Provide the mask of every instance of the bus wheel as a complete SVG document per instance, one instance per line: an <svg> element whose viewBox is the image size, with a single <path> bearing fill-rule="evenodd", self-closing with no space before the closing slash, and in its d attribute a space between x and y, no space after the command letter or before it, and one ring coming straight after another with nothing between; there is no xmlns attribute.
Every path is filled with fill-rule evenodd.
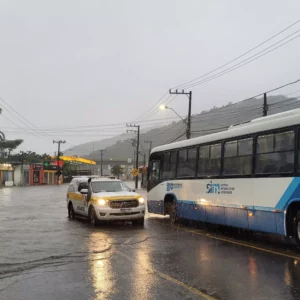
<svg viewBox="0 0 300 300"><path fill-rule="evenodd" d="M167 202L166 205L166 211L168 215L169 213L170 219L172 224L176 223L178 219L177 215L177 211L176 202L174 201L170 202Z"/></svg>
<svg viewBox="0 0 300 300"><path fill-rule="evenodd" d="M71 219L75 219L75 214L73 206L71 202L70 201L68 208L68 217Z"/></svg>
<svg viewBox="0 0 300 300"><path fill-rule="evenodd" d="M98 220L95 210L93 206L92 205L89 211L89 219L91 224L96 225L98 224Z"/></svg>
<svg viewBox="0 0 300 300"><path fill-rule="evenodd" d="M298 211L296 216L294 220L294 233L293 235L296 243L299 248L300 248L300 211Z"/></svg>

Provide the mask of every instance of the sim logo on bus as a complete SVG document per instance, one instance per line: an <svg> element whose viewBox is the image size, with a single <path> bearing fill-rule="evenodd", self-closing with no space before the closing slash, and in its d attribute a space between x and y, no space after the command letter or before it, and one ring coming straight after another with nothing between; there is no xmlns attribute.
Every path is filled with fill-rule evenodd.
<svg viewBox="0 0 300 300"><path fill-rule="evenodd" d="M207 189L206 193L208 193L212 194L212 193L216 194L220 194L220 189L221 191L220 184L211 183L213 182L211 180L209 184L208 183L206 187Z"/></svg>
<svg viewBox="0 0 300 300"><path fill-rule="evenodd" d="M167 183L167 184L166 188L167 186L167 191L170 191L174 189L178 189L182 188L182 184L171 183Z"/></svg>

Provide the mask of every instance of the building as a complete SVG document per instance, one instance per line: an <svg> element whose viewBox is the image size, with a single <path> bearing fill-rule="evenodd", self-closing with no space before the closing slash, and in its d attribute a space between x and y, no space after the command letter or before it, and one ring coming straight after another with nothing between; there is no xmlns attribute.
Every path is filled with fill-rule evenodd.
<svg viewBox="0 0 300 300"><path fill-rule="evenodd" d="M0 185L11 186L13 186L14 176L14 167L10 164L3 163L5 164L0 164Z"/></svg>
<svg viewBox="0 0 300 300"><path fill-rule="evenodd" d="M57 184L56 166L45 166L42 163L24 164L19 163L14 166L14 171L13 180L15 186L34 185L41 185L45 184L47 185L51 185ZM61 175L59 179L59 184L63 183L63 178Z"/></svg>
<svg viewBox="0 0 300 300"><path fill-rule="evenodd" d="M29 177L29 184L32 185L49 184L51 185L59 183L60 185L63 181L62 176L59 177L59 180L56 174L57 170L57 166L55 165L44 166L44 164L40 163L30 164Z"/></svg>
<svg viewBox="0 0 300 300"><path fill-rule="evenodd" d="M14 185L16 186L29 185L29 178L30 166L29 164L25 164L21 165L21 163L14 166ZM22 175L23 173L23 177Z"/></svg>

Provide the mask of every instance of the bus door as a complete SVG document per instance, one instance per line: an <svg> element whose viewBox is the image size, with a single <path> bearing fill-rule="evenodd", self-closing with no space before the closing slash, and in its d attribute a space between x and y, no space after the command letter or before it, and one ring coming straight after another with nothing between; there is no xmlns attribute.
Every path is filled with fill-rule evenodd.
<svg viewBox="0 0 300 300"><path fill-rule="evenodd" d="M148 170L148 179L147 190L149 194L148 200L161 200L162 194L161 174L161 163L160 159L156 159L154 158L150 163Z"/></svg>

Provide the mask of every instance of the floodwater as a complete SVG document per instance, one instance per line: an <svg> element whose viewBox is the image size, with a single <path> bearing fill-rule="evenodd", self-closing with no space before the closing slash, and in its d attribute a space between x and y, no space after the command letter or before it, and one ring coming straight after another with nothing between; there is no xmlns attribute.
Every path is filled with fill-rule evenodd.
<svg viewBox="0 0 300 300"><path fill-rule="evenodd" d="M300 256L294 248L276 243L270 247L271 241L267 243L258 239L250 242L257 248L243 246L244 240L233 240L221 234L216 239L213 232L208 233L190 226L172 226L167 217L151 215L147 217L144 228L132 226L131 222L107 224L94 227L85 220L69 220L67 216L66 201L66 185L58 186L0 188L0 299L50 299L188 299L300 299ZM267 252L259 249L272 249Z"/></svg>

